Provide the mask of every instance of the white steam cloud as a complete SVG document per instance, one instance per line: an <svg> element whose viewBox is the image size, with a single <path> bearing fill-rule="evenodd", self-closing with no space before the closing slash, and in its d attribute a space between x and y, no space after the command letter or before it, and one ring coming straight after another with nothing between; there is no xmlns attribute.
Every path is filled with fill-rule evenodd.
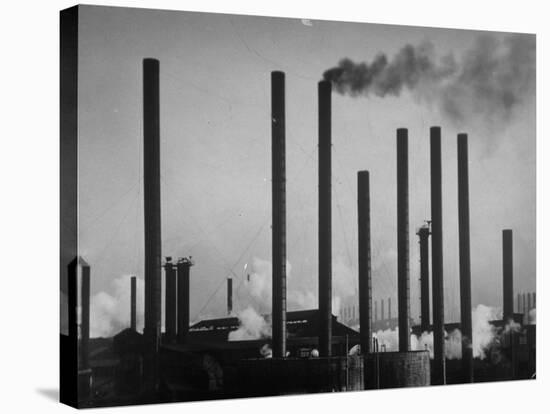
<svg viewBox="0 0 550 414"><path fill-rule="evenodd" d="M358 281L357 275L353 271L346 263L345 259L341 256L337 256L332 264L332 279L333 283L332 302L332 312L336 317L340 317L341 304L347 299L351 297L355 294Z"/></svg>
<svg viewBox="0 0 550 414"><path fill-rule="evenodd" d="M536 308L534 308L530 310L528 316L528 324L536 324Z"/></svg>
<svg viewBox="0 0 550 414"><path fill-rule="evenodd" d="M270 312L272 305L272 265L271 261L254 257L252 262L248 280L246 287L254 301L254 304L259 307L261 311ZM311 291L305 290L287 290L287 309L311 309L317 307L317 295ZM292 278L292 265L287 260L287 281Z"/></svg>
<svg viewBox="0 0 550 414"><path fill-rule="evenodd" d="M247 288L257 307L263 312L270 312L272 304L272 265L271 261L254 257L250 267L250 271L248 279ZM333 262L333 285L332 306L333 314L338 317L343 301L354 295L356 290L357 278L353 271L345 262L344 258L339 256ZM287 289L287 309L291 310L296 309L315 309L318 305L318 297L317 293L310 290ZM287 282L292 279L292 265L287 260Z"/></svg>
<svg viewBox="0 0 550 414"><path fill-rule="evenodd" d="M472 328L473 334L472 343L473 357L483 359L486 357L486 352L493 341L497 333L495 327L489 321L498 319L500 315L500 311L495 308L480 304L472 311Z"/></svg>
<svg viewBox="0 0 550 414"><path fill-rule="evenodd" d="M254 302L254 306L262 312L270 313L272 305L272 262L254 256L251 264L244 267L250 269L247 279L246 287ZM271 321L265 319L250 303L245 309L236 313L239 320L239 328L229 333L228 340L233 341L258 339L271 337ZM340 305L343 299L353 295L355 290L356 277L341 257L337 257L333 263L333 295L332 302L333 312L337 317L340 310ZM287 309L317 309L318 298L316 294L308 290L287 290ZM292 279L291 264L287 261L287 280Z"/></svg>
<svg viewBox="0 0 550 414"><path fill-rule="evenodd" d="M271 348L268 344L264 344L260 349L260 355L264 357L265 358L272 358L272 350Z"/></svg>
<svg viewBox="0 0 550 414"><path fill-rule="evenodd" d="M102 291L92 296L90 303L90 333L91 337L106 337L114 335L126 328L130 328L130 303L131 301L130 276L126 275L113 280L114 294L112 295ZM138 330L142 330L144 322L144 283L143 279L137 278L136 283L136 325Z"/></svg>
<svg viewBox="0 0 550 414"><path fill-rule="evenodd" d="M238 329L229 333L228 338L229 341L249 340L267 338L271 337L271 324L266 321L263 316L258 314L252 307L249 307L238 313L239 325Z"/></svg>
<svg viewBox="0 0 550 414"><path fill-rule="evenodd" d="M500 333L489 321L500 319L500 313L499 309L480 304L472 310L472 329L473 333L472 348L474 358L485 359L489 350ZM450 332L445 332L445 355L447 359L458 359L462 357L462 335L460 329L455 329ZM391 330L379 331L374 335L378 340L380 350L393 351L398 351L398 328ZM433 332L424 332L419 336L411 335L411 350L429 350L431 359L433 356ZM521 328L520 324L510 321L501 332L506 333L512 331L518 332Z"/></svg>

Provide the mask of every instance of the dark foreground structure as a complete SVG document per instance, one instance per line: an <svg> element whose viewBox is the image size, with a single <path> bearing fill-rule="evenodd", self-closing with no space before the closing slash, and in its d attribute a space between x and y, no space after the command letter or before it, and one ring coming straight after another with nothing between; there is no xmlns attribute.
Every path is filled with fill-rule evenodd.
<svg viewBox="0 0 550 414"><path fill-rule="evenodd" d="M239 327L239 319L232 317L202 321L190 327L187 345L169 344L160 346L160 371L158 392L153 396L147 391L147 385L142 379L142 368L147 349L143 336L129 329L123 331L111 339L94 339L94 385L93 398L83 401L83 405L100 406L148 402L187 401L211 399L359 390L420 386L430 385L430 372L429 351L405 352L374 352L368 355L359 355L353 351L360 339L357 332L339 323L334 316L332 321L334 332L331 347L332 357L318 357L318 327L320 320L318 310L288 312L287 327L289 334L287 343L290 354L284 358L274 358L271 351L273 343L271 338L240 340L228 340L230 332L236 332Z"/></svg>

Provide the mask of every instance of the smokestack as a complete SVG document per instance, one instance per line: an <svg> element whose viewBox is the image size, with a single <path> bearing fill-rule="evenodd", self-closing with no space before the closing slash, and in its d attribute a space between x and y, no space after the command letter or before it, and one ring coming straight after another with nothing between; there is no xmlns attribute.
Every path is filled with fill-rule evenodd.
<svg viewBox="0 0 550 414"><path fill-rule="evenodd" d="M442 224L442 178L441 155L441 131L440 127L430 127L430 151L431 173L431 202L432 224L432 282L434 357L433 361L434 371L434 377L432 383L435 385L444 385L446 382L446 376L444 340L445 336L444 327L444 302L443 269Z"/></svg>
<svg viewBox="0 0 550 414"><path fill-rule="evenodd" d="M513 233L511 229L506 229L502 231L502 236L503 270L503 321L513 320Z"/></svg>
<svg viewBox="0 0 550 414"><path fill-rule="evenodd" d="M359 261L358 265L359 283L359 312L360 334L360 345L362 354L367 356L371 351L372 332L371 321L372 295L371 268L371 248L370 225L370 184L368 171L358 171L358 255Z"/></svg>
<svg viewBox="0 0 550 414"><path fill-rule="evenodd" d="M66 401L73 405L77 404L78 397L79 371L80 358L79 353L78 324L78 271L79 257L74 257L67 266L67 275L68 327L68 337L64 339L64 335L61 335L60 350L62 356L60 359L60 396L62 402Z"/></svg>
<svg viewBox="0 0 550 414"><path fill-rule="evenodd" d="M130 326L133 331L137 331L136 314L136 277L132 275L131 280L131 289L130 320L131 318Z"/></svg>
<svg viewBox="0 0 550 414"><path fill-rule="evenodd" d="M190 257L188 258L180 258L177 263L177 297L177 326L178 330L177 335L178 344L186 344L188 335L189 325L190 301L190 267L194 265Z"/></svg>
<svg viewBox="0 0 550 414"><path fill-rule="evenodd" d="M388 320L391 320L392 316L391 315L391 297L388 297Z"/></svg>
<svg viewBox="0 0 550 414"><path fill-rule="evenodd" d="M176 307L177 299L177 284L175 268L171 257L166 257L165 270L165 282L166 280L165 289L165 337L167 343L172 343L176 340L177 324L177 311Z"/></svg>
<svg viewBox="0 0 550 414"><path fill-rule="evenodd" d="M68 375L70 379L66 384L71 387L68 392L65 388L67 395L72 394L71 399L76 405L76 400L89 397L91 382L91 371L89 367L90 288L90 266L78 255L68 264L68 292L68 336L67 341L64 340L64 335L61 336L61 352L65 351L62 357L61 373ZM79 332L78 307L81 306L80 321L80 339Z"/></svg>
<svg viewBox="0 0 550 414"><path fill-rule="evenodd" d="M378 301L374 301L374 321L378 321Z"/></svg>
<svg viewBox="0 0 550 414"><path fill-rule="evenodd" d="M71 351L71 355L77 355L78 343L78 269L81 258L77 257L69 263L67 270L68 272L68 288L67 292L68 308L68 335L71 341L71 345L75 347ZM74 365L78 366L78 362Z"/></svg>
<svg viewBox="0 0 550 414"><path fill-rule="evenodd" d="M286 354L286 205L285 140L285 76L283 72L275 71L271 73L272 99L272 312L273 358L283 358Z"/></svg>
<svg viewBox="0 0 550 414"><path fill-rule="evenodd" d="M89 368L89 349L90 327L90 266L80 257L81 277L81 290L80 294L81 306L81 332L80 355L81 364L80 369L84 370Z"/></svg>
<svg viewBox="0 0 550 414"><path fill-rule="evenodd" d="M533 308L536 308L536 292L533 292L532 295L532 304Z"/></svg>
<svg viewBox="0 0 550 414"><path fill-rule="evenodd" d="M521 295L519 292L517 295L517 308L516 308L518 313L522 313L521 302Z"/></svg>
<svg viewBox="0 0 550 414"><path fill-rule="evenodd" d="M526 294L524 292L522 296L523 298L522 303L523 307L523 311L524 315L526 315L528 311L527 308Z"/></svg>
<svg viewBox="0 0 550 414"><path fill-rule="evenodd" d="M429 268L429 239L430 231L429 224L423 226L418 230L417 235L419 236L420 254L420 290L421 312L421 332L428 332L430 329L430 291Z"/></svg>
<svg viewBox="0 0 550 414"><path fill-rule="evenodd" d="M233 278L229 277L227 279L227 315L231 315L233 308L232 279Z"/></svg>
<svg viewBox="0 0 550 414"><path fill-rule="evenodd" d="M330 81L321 81L318 85L318 105L319 117L318 121L319 145L319 247L318 251L319 257L319 302L319 349L321 357L331 357L332 319L332 280L331 207L331 92L332 86Z"/></svg>
<svg viewBox="0 0 550 414"><path fill-rule="evenodd" d="M158 355L160 340L161 318L161 218L160 195L160 134L159 101L159 60L146 57L143 61L143 123L144 141L143 145L144 163L144 207L145 271L145 320L144 335L149 351L145 359L144 374L147 381L151 381L151 387L156 389L158 385Z"/></svg>
<svg viewBox="0 0 550 414"><path fill-rule="evenodd" d="M398 271L398 314L399 336L399 352L406 352L410 350L410 331L409 327L410 321L409 274L409 211L408 188L408 130L400 127L397 131L397 241Z"/></svg>
<svg viewBox="0 0 550 414"><path fill-rule="evenodd" d="M529 293L528 292L527 297L528 303L527 301L528 313L532 308L531 293Z"/></svg>
<svg viewBox="0 0 550 414"><path fill-rule="evenodd" d="M473 364L472 333L472 316L471 283L470 240L469 199L468 145L468 138L467 134L458 134L457 141L458 173L458 210L459 232L459 267L460 289L461 322L462 344L462 364L464 381L470 383L474 380Z"/></svg>

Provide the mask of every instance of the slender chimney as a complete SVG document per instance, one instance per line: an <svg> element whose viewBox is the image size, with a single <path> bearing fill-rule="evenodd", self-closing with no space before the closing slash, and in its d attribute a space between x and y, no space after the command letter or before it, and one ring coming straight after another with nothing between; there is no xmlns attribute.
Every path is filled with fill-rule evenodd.
<svg viewBox="0 0 550 414"><path fill-rule="evenodd" d="M531 297L532 297L531 293L528 293L527 295L528 305L527 303L528 312L530 312L532 308L532 304Z"/></svg>
<svg viewBox="0 0 550 414"><path fill-rule="evenodd" d="M75 257L69 264L67 268L68 274L68 289L67 293L68 307L68 335L74 348L70 351L72 351L71 355L77 355L78 343L78 270L80 261L80 257Z"/></svg>
<svg viewBox="0 0 550 414"><path fill-rule="evenodd" d="M190 314L190 267L194 265L190 257L188 258L180 258L177 263L177 309L177 342L180 344L186 344L188 335Z"/></svg>
<svg viewBox="0 0 550 414"><path fill-rule="evenodd" d="M331 92L332 86L330 81L321 81L318 85L318 106L319 116L318 120L319 146L319 247L318 251L319 257L319 293L319 349L321 357L331 357L332 319L332 267L331 202Z"/></svg>
<svg viewBox="0 0 550 414"><path fill-rule="evenodd" d="M171 257L166 257L165 268L165 337L167 343L172 343L176 340L177 324L177 310L176 306L177 302L177 284L175 267Z"/></svg>
<svg viewBox="0 0 550 414"><path fill-rule="evenodd" d="M517 295L517 308L516 308L518 313L522 313L521 302L521 295L519 292Z"/></svg>
<svg viewBox="0 0 550 414"><path fill-rule="evenodd" d="M502 236L503 270L503 321L513 320L513 232L509 229L502 230Z"/></svg>
<svg viewBox="0 0 550 414"><path fill-rule="evenodd" d="M442 208L442 177L441 154L441 131L440 127L430 127L430 151L431 173L431 201L432 223L432 283L434 356L433 362L434 370L434 377L432 383L435 385L442 385L446 383L446 379L444 331L444 294L443 275Z"/></svg>
<svg viewBox="0 0 550 414"><path fill-rule="evenodd" d="M60 387L60 397L74 405L78 402L78 385L79 381L78 374L80 363L78 329L78 275L79 257L75 257L67 266L67 278L68 322L68 337L65 341L63 335L61 335L60 351L63 353L60 362Z"/></svg>
<svg viewBox="0 0 550 414"><path fill-rule="evenodd" d="M230 316L233 310L233 302L232 283L232 278L228 276L227 281L227 314Z"/></svg>
<svg viewBox="0 0 550 414"><path fill-rule="evenodd" d="M385 306L384 299L381 299L381 321L385 321Z"/></svg>
<svg viewBox="0 0 550 414"><path fill-rule="evenodd" d="M420 254L420 291L421 313L421 332L428 332L430 329L430 291L429 268L429 240L430 232L429 223L419 228L417 235L419 236Z"/></svg>
<svg viewBox="0 0 550 414"><path fill-rule="evenodd" d="M518 293L518 313L522 314L522 323L527 323L528 321L525 303L525 294Z"/></svg>
<svg viewBox="0 0 550 414"><path fill-rule="evenodd" d="M148 349L147 355L144 362L144 376L154 390L158 387L158 355L160 340L161 318L161 218L160 195L160 129L159 106L159 60L146 57L143 61L143 123L144 141L143 145L144 163L144 207L145 271L145 321L144 334Z"/></svg>
<svg viewBox="0 0 550 414"><path fill-rule="evenodd" d="M131 280L131 301L130 308L131 306L130 313L130 326L133 331L137 331L136 314L136 277L132 275Z"/></svg>
<svg viewBox="0 0 550 414"><path fill-rule="evenodd" d="M285 76L283 72L275 71L271 73L272 101L272 235L272 309L273 357L282 359L286 354L286 205L285 140Z"/></svg>
<svg viewBox="0 0 550 414"><path fill-rule="evenodd" d="M388 297L388 320L391 320L392 316L391 311L391 297Z"/></svg>
<svg viewBox="0 0 550 414"><path fill-rule="evenodd" d="M461 322L462 344L462 367L465 382L471 383L474 379L473 365L472 332L472 316L471 283L470 240L469 199L468 147L468 138L467 134L458 134L457 141L458 171L458 210L459 232L459 267L460 289Z"/></svg>
<svg viewBox="0 0 550 414"><path fill-rule="evenodd" d="M398 313L399 335L399 352L406 352L410 350L410 326L409 269L409 217L408 182L408 130L400 127L397 131L397 231L398 283Z"/></svg>
<svg viewBox="0 0 550 414"><path fill-rule="evenodd" d="M370 203L370 184L368 171L358 171L358 248L359 300L360 345L362 354L367 356L371 351L372 330L371 323L372 293L371 270Z"/></svg>
<svg viewBox="0 0 550 414"><path fill-rule="evenodd" d="M533 308L536 308L536 292L532 292L532 304Z"/></svg>
<svg viewBox="0 0 550 414"><path fill-rule="evenodd" d="M527 306L526 294L524 292L522 295L523 301L522 299L523 312L525 316L528 313Z"/></svg>
<svg viewBox="0 0 550 414"><path fill-rule="evenodd" d="M378 301L374 301L374 320L375 322L378 321Z"/></svg>
<svg viewBox="0 0 550 414"><path fill-rule="evenodd" d="M80 369L84 370L89 368L89 349L90 327L90 266L80 257L81 279L80 299L81 301L81 332L80 355L81 364Z"/></svg>

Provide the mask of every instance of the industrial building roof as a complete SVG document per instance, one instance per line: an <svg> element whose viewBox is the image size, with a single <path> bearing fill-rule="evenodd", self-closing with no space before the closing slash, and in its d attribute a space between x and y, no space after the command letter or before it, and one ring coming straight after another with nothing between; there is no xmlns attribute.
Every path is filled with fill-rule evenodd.
<svg viewBox="0 0 550 414"><path fill-rule="evenodd" d="M224 318L209 319L201 321L192 325L189 330L189 336L191 341L209 342L227 342L229 333L238 329L240 325L238 317L226 317ZM286 324L287 326L288 338L315 337L318 335L319 313L317 309L306 310L287 312ZM338 322L333 314L332 327L333 336L357 336L358 332ZM270 315L263 315L266 322L270 320Z"/></svg>

